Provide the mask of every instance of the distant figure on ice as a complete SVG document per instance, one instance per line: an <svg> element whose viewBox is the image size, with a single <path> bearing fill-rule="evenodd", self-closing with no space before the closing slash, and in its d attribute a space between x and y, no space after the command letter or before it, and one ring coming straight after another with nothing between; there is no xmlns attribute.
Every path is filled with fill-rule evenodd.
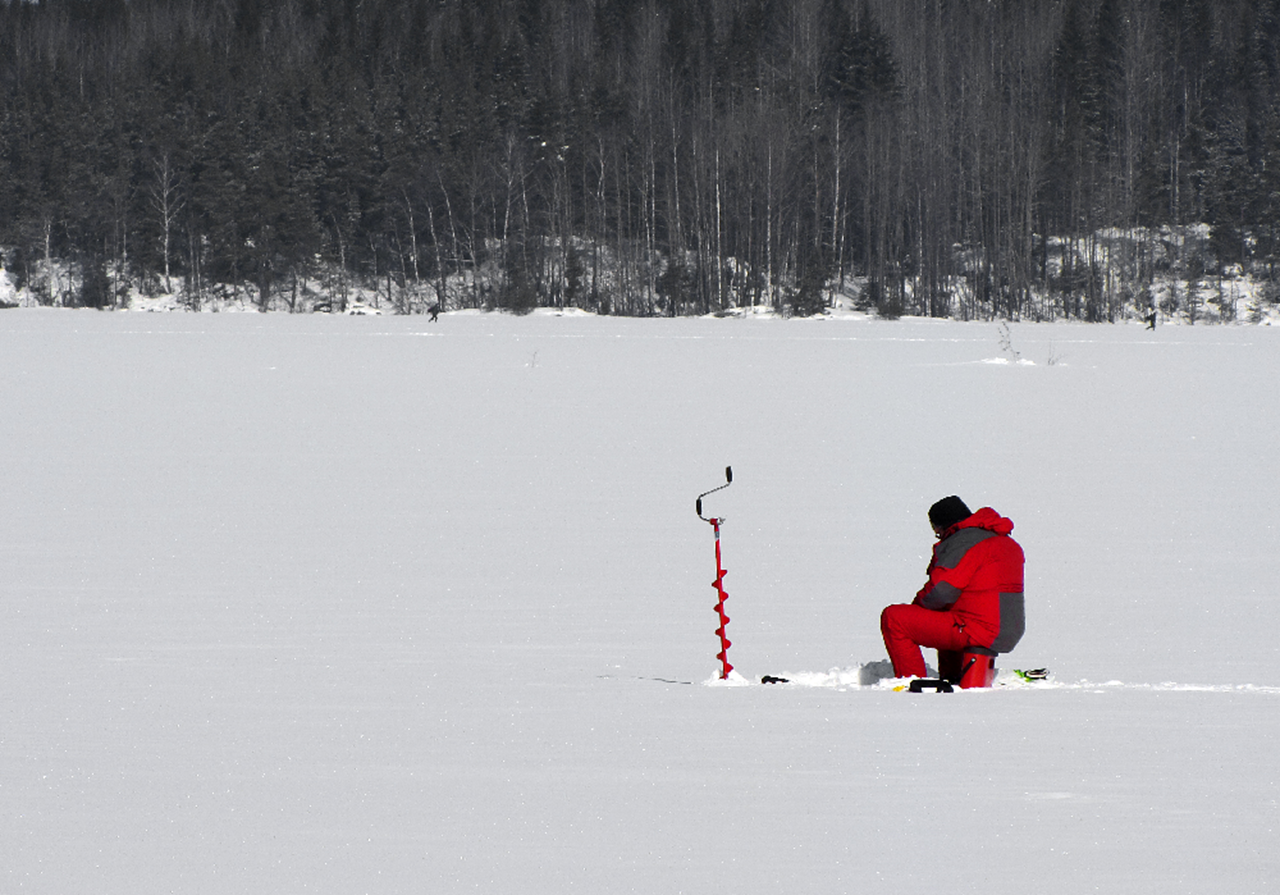
<svg viewBox="0 0 1280 895"><path fill-rule="evenodd" d="M441 307L438 302L432 305L427 311L430 316L430 322L436 322L441 311Z"/></svg>
<svg viewBox="0 0 1280 895"><path fill-rule="evenodd" d="M893 604L882 610L881 631L896 677L926 677L926 668L921 647L938 649L940 666L946 653L958 653L968 647L983 647L998 653L1011 651L1024 633L1024 555L1020 546L1009 536L1015 524L987 506L972 514L961 498L953 495L936 502L927 513L937 539L927 573L929 579L910 604Z"/></svg>
<svg viewBox="0 0 1280 895"><path fill-rule="evenodd" d="M1154 331L1156 327L1157 317L1157 311L1153 306L1146 318L1146 329L1152 330Z"/></svg>

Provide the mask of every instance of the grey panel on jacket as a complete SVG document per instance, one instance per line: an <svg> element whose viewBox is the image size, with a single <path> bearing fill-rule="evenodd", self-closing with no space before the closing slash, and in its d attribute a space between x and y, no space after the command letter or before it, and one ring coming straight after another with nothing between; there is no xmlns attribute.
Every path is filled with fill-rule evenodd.
<svg viewBox="0 0 1280 895"><path fill-rule="evenodd" d="M978 528L969 528L960 530L949 536L938 544L934 557L935 563L944 568L953 569L958 565L969 549L988 538L997 536L995 532Z"/></svg>
<svg viewBox="0 0 1280 895"><path fill-rule="evenodd" d="M1000 619L1000 630L990 648L1001 653L1009 652L1015 647L1025 632L1025 608L1024 593L999 593Z"/></svg>
<svg viewBox="0 0 1280 895"><path fill-rule="evenodd" d="M940 582L921 597L921 605L925 608L933 610L943 610L954 604L961 594L961 590L946 582Z"/></svg>

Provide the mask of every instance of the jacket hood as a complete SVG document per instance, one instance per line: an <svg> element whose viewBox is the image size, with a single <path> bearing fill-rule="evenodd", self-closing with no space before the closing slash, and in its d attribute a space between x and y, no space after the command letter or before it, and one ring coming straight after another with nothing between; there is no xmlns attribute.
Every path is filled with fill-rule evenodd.
<svg viewBox="0 0 1280 895"><path fill-rule="evenodd" d="M955 524L944 533L944 537L962 529L971 528L978 528L991 531L997 534L1004 535L1010 534L1014 528L1014 523L1009 519L1001 516L993 509L989 507L983 507L964 520Z"/></svg>

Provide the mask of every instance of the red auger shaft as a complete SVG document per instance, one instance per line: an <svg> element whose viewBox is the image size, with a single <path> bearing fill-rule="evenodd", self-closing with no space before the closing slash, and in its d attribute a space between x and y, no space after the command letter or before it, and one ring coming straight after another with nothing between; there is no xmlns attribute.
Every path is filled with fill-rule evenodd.
<svg viewBox="0 0 1280 895"><path fill-rule="evenodd" d="M709 520L713 527L715 535L715 549L717 576L713 584L717 591L718 601L715 608L718 614L720 624L716 632L720 638L721 650L717 656L722 665L721 680L728 679L730 672L734 669L727 659L727 652L731 644L726 635L726 627L730 619L725 613L724 603L728 596L723 587L723 579L727 573L722 566L720 536L720 518L713 518Z"/></svg>

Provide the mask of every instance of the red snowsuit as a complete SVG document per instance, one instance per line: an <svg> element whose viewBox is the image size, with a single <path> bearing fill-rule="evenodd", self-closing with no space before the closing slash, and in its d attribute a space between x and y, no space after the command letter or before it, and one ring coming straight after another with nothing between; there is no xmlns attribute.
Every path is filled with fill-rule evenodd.
<svg viewBox="0 0 1280 895"><path fill-rule="evenodd" d="M1021 547L1009 535L1015 525L987 506L942 532L928 569L928 581L911 603L887 606L881 617L882 634L897 677L924 677L926 673L921 647L955 651L976 645L1000 652L1010 652L1024 633L1024 556Z"/></svg>

